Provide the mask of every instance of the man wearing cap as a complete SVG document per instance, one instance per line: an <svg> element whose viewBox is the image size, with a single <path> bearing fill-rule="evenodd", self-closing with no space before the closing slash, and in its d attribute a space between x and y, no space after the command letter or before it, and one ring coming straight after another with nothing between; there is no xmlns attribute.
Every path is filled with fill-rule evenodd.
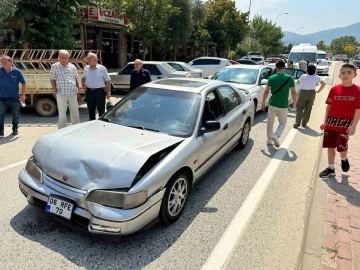
<svg viewBox="0 0 360 270"><path fill-rule="evenodd" d="M85 90L86 88L86 99L89 115L90 120L96 120L96 109L97 109L99 117L105 113L105 106L106 98L110 100L111 94L111 80L106 68L104 66L97 63L97 55L93 53L88 53L87 59L88 65L84 69L82 80L82 85Z"/></svg>

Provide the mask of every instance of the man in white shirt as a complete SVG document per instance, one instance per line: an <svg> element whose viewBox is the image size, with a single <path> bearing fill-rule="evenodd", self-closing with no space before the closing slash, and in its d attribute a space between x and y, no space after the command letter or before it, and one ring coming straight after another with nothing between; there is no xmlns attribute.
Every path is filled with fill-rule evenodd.
<svg viewBox="0 0 360 270"><path fill-rule="evenodd" d="M105 106L106 98L110 100L111 92L111 80L108 74L107 70L104 66L97 63L97 55L93 53L88 53L87 59L88 65L84 69L82 80L82 85L85 90L86 88L86 99L89 115L90 120L96 120L96 109L98 112L99 117L105 113Z"/></svg>
<svg viewBox="0 0 360 270"><path fill-rule="evenodd" d="M323 90L326 85L316 73L316 69L315 65L310 64L307 69L308 73L301 76L297 82L300 86L296 107L297 107L295 124L293 126L296 130L302 123L302 127L306 127L309 121L312 109L313 104L317 93ZM318 91L314 91L319 82L321 86Z"/></svg>
<svg viewBox="0 0 360 270"><path fill-rule="evenodd" d="M78 99L79 87L77 70L75 66L71 63L69 63L69 52L65 50L59 50L59 61L51 66L50 76L51 82L52 87L56 94L56 98L57 102L59 118L58 125L58 130L67 126L67 118L66 114L68 107L70 111L71 121L72 125L78 124L80 121L78 103Z"/></svg>

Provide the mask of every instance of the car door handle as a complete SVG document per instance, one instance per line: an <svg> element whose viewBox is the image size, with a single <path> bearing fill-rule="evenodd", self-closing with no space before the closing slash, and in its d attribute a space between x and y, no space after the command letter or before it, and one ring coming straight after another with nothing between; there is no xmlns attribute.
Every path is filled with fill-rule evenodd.
<svg viewBox="0 0 360 270"><path fill-rule="evenodd" d="M228 124L226 123L223 128L223 130L227 130L228 128Z"/></svg>
<svg viewBox="0 0 360 270"><path fill-rule="evenodd" d="M246 109L244 109L242 113L243 115L246 114Z"/></svg>

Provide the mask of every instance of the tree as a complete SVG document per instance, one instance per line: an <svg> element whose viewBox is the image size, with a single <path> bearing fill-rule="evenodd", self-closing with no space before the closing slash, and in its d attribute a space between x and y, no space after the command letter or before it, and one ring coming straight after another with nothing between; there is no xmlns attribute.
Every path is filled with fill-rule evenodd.
<svg viewBox="0 0 360 270"><path fill-rule="evenodd" d="M0 26L3 21L4 20L13 16L16 10L16 5L18 1L16 0L8 0L6 1L0 0Z"/></svg>
<svg viewBox="0 0 360 270"><path fill-rule="evenodd" d="M75 38L76 31L73 26L80 21L77 11L82 4L84 5L88 4L86 0L69 0L65 1L59 0L48 1L40 0L21 0L18 4L15 16L19 18L25 18L25 22L27 26L21 41L27 43L31 43L33 48L68 49L72 49L76 47Z"/></svg>
<svg viewBox="0 0 360 270"><path fill-rule="evenodd" d="M290 52L293 46L292 42L291 44L290 42L287 46L286 51L289 52Z"/></svg>
<svg viewBox="0 0 360 270"><path fill-rule="evenodd" d="M193 29L192 16L191 12L192 10L192 4L191 0L172 0L172 6L178 10L177 12L173 12L170 16L168 22L168 42L173 46L174 50L174 60L176 60L176 54L178 45L182 45L187 43L191 35ZM170 46L165 46L168 47Z"/></svg>
<svg viewBox="0 0 360 270"><path fill-rule="evenodd" d="M329 49L329 45L328 47L325 43L325 41L321 40L317 43L317 46L318 50L328 51Z"/></svg>
<svg viewBox="0 0 360 270"><path fill-rule="evenodd" d="M264 19L259 15L255 15L252 21L251 26L251 34L252 38L258 41L261 53L267 58L270 54L277 54L282 52L283 48L283 44L282 39L285 36L282 32L281 27L278 27L268 19Z"/></svg>
<svg viewBox="0 0 360 270"><path fill-rule="evenodd" d="M331 41L330 48L333 54L345 54L350 52L345 51L345 45L352 45L356 46L357 44L356 38L353 36L342 36Z"/></svg>
<svg viewBox="0 0 360 270"><path fill-rule="evenodd" d="M242 13L236 9L235 1L231 0L209 0L206 4L207 9L207 13L205 25L211 36L217 44L218 55L221 55L221 52L227 51L230 48L235 48L245 37L248 31L248 23L247 21L248 13Z"/></svg>
<svg viewBox="0 0 360 270"><path fill-rule="evenodd" d="M159 43L165 43L169 29L168 23L170 16L179 11L179 9L172 6L172 0L145 0L141 1L127 0L110 0L110 7L122 15L127 17L129 20L129 24L127 25L129 33L134 36L142 39L145 49L143 56L144 59L149 46L151 51L152 43L156 41Z"/></svg>
<svg viewBox="0 0 360 270"><path fill-rule="evenodd" d="M204 50L204 45L205 43L210 37L209 31L205 28L206 16L206 7L203 1L201 0L193 0L191 12L193 24L193 29L191 35L189 39L189 45L194 47L194 54L197 56L203 54Z"/></svg>

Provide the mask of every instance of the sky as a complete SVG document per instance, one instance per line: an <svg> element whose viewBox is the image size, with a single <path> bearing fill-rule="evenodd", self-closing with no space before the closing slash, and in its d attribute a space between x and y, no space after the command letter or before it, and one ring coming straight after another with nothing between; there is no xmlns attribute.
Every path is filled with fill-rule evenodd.
<svg viewBox="0 0 360 270"><path fill-rule="evenodd" d="M324 30L351 25L352 24L360 22L360 0L277 0L235 0L237 7L241 11L248 11L250 2L251 1L251 6L250 17L252 18L255 14L259 14L264 17L275 21L278 15L288 12L288 15L282 15L277 20L277 25L281 26L284 31L289 31L294 32L300 27L305 27L297 32L300 34L308 34Z"/></svg>

